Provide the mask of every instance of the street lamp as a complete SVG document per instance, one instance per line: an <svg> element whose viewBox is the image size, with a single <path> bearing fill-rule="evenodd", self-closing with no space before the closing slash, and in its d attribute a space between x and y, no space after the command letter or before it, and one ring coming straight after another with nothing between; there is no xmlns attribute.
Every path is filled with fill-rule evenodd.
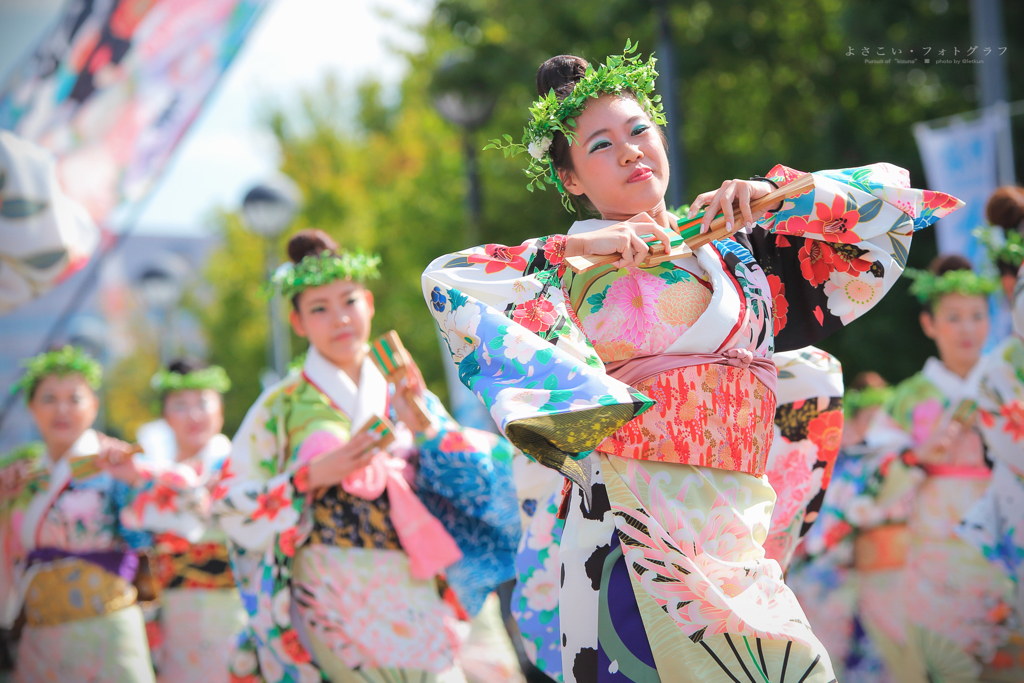
<svg viewBox="0 0 1024 683"><path fill-rule="evenodd" d="M471 60L467 55L452 52L443 58L434 78L435 89L434 106L445 120L462 129L462 139L466 165L467 192L466 197L467 220L465 237L468 247L479 244L479 229L482 218L481 189L477 156L477 145L472 134L489 120L496 102L495 96L484 88L474 86Z"/></svg>
<svg viewBox="0 0 1024 683"><path fill-rule="evenodd" d="M243 198L241 209L244 222L251 231L263 237L265 245L265 266L268 278L273 275L277 265L274 250L275 240L290 224L301 203L301 193L291 180L282 175L253 186ZM290 338L283 324L280 297L273 296L269 303L271 341L267 348L268 366L276 377L267 377L266 385L285 376L290 358Z"/></svg>

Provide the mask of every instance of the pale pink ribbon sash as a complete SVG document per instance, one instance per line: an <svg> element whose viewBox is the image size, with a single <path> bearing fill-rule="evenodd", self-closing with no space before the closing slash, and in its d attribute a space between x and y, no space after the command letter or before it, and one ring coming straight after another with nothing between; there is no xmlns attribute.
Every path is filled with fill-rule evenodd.
<svg viewBox="0 0 1024 683"><path fill-rule="evenodd" d="M351 474L340 483L347 493L366 500L374 500L387 490L391 511L391 519L402 546L409 558L411 575L416 579L423 580L431 578L463 557L455 541L438 519L431 514L416 495L403 473L406 462L383 451L376 454L367 466ZM299 449L298 458L300 462L307 462L321 454L343 445L335 435L323 431L316 432L305 439Z"/></svg>
<svg viewBox="0 0 1024 683"><path fill-rule="evenodd" d="M774 395L777 391L778 372L774 363L769 359L755 355L747 349L733 348L720 353L699 354L678 352L669 352L652 355L637 356L629 359L605 363L606 374L624 383L634 387L641 381L672 370L701 365L719 364L748 369L755 377L769 388Z"/></svg>
<svg viewBox="0 0 1024 683"><path fill-rule="evenodd" d="M992 471L986 467L978 466L938 465L924 464L923 469L927 475L933 477L947 477L971 479L982 479L991 477Z"/></svg>

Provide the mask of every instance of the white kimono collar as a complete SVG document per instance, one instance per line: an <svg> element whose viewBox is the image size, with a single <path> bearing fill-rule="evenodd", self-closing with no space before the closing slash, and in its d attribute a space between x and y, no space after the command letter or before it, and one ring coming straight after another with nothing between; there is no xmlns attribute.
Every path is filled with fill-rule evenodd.
<svg viewBox="0 0 1024 683"><path fill-rule="evenodd" d="M940 360L934 357L929 357L926 362L922 371L922 375L941 391L953 405L965 399L977 399L984 364L980 362L976 363L966 378L962 378L948 369Z"/></svg>
<svg viewBox="0 0 1024 683"><path fill-rule="evenodd" d="M99 452L100 446L97 432L91 428L81 434L68 450L66 454L59 461L55 461L52 455L47 451L44 456L44 464L49 471L53 472L54 468L66 464L71 457L95 454Z"/></svg>
<svg viewBox="0 0 1024 683"><path fill-rule="evenodd" d="M337 407L350 418L353 430L357 429L372 416L386 417L389 391L387 381L367 355L362 363L358 388L346 373L321 355L314 347L310 347L302 370L319 390L326 394Z"/></svg>

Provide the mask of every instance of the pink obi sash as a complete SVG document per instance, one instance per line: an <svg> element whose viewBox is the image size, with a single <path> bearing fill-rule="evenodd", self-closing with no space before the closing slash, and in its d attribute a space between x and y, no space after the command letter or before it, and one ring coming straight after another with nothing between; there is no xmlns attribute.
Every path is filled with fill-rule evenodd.
<svg viewBox="0 0 1024 683"><path fill-rule="evenodd" d="M431 578L463 557L455 541L437 518L432 515L418 498L403 474L406 464L405 460L382 451L377 453L366 467L351 474L340 483L347 493L368 500L374 500L387 491L390 505L391 520L403 549L409 557L412 578L423 580ZM303 462L341 446L342 442L330 432L318 431L306 438L300 447L298 457Z"/></svg>
<svg viewBox="0 0 1024 683"><path fill-rule="evenodd" d="M632 386L657 401L657 405L629 422L601 443L596 450L621 457L711 467L761 476L765 472L767 458L774 435L773 425L776 403L777 370L772 362L737 348L724 354L697 354L648 356L607 364L608 374Z"/></svg>
<svg viewBox="0 0 1024 683"><path fill-rule="evenodd" d="M931 477L947 477L971 479L982 479L991 477L992 471L986 467L980 466L936 465L926 464L922 466L926 474Z"/></svg>

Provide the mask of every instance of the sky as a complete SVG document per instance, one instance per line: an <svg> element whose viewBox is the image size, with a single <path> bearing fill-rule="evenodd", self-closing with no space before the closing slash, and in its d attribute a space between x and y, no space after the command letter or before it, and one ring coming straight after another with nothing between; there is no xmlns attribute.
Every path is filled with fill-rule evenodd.
<svg viewBox="0 0 1024 683"><path fill-rule="evenodd" d="M389 47L416 48L417 37L399 29L394 22L380 16L378 9L388 10L411 24L426 19L433 0L276 0L265 13L180 146L141 216L138 231L151 234L200 235L210 231L210 217L217 208L237 209L244 194L253 184L275 173L279 154L271 134L260 124L260 114L270 103L285 102L322 82L325 74L334 74L343 85L353 85L371 73L393 88L404 74L404 60ZM0 0L0 76L5 76L21 57L28 53L61 11L63 0Z"/></svg>

